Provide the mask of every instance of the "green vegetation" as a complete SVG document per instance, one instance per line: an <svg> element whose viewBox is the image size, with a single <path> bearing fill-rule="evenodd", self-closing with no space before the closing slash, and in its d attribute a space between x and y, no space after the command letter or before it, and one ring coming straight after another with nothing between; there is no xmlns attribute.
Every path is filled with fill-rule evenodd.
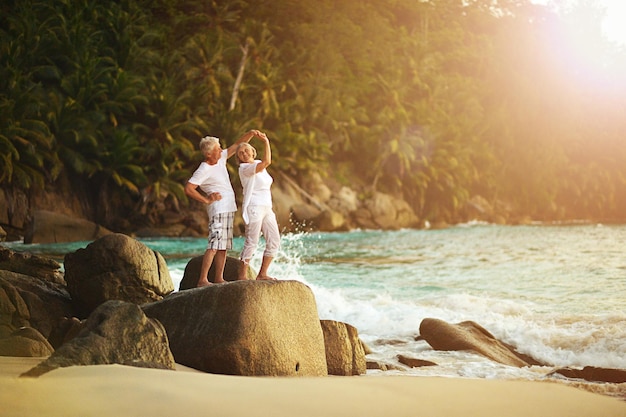
<svg viewBox="0 0 626 417"><path fill-rule="evenodd" d="M315 170L360 185L363 191L380 190L404 197L423 220L464 221L466 202L475 195L509 206L518 214L538 219L623 219L626 208L626 77L625 53L615 46L603 56L606 65L593 66L557 41L564 32L564 17L524 0L500 0L495 10L489 0L366 0L320 1L94 0L23 0L0 5L0 188L30 190L67 182L95 208L95 220L113 229L124 227L119 220L156 219L161 208L187 203L182 187L200 159L196 143L205 134L220 136L227 145L247 129L260 128L273 138L274 169L298 177ZM584 29L586 38L600 37L600 26Z"/></svg>

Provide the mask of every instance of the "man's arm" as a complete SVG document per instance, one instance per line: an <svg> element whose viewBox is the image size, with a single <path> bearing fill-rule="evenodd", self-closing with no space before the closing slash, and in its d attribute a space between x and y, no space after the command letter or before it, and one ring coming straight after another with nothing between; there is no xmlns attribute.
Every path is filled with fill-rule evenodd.
<svg viewBox="0 0 626 417"><path fill-rule="evenodd" d="M198 185L187 182L184 189L186 195L191 198L199 202L207 205L213 202L221 199L221 196L219 192L212 193L208 196L201 194L198 190Z"/></svg>

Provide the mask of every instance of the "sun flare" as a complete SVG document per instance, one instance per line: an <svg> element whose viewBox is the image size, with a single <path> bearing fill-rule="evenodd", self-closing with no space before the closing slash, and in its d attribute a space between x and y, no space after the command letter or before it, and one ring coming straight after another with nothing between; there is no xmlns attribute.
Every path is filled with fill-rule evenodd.
<svg viewBox="0 0 626 417"><path fill-rule="evenodd" d="M626 1L622 0L604 0L603 2L606 8L606 15L602 23L602 29L604 34L609 41L618 43L622 45L626 45Z"/></svg>

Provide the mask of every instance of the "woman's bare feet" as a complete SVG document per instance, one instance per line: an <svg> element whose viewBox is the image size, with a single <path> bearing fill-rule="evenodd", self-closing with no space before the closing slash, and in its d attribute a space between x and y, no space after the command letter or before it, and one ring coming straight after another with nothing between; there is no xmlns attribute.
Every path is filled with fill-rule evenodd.
<svg viewBox="0 0 626 417"><path fill-rule="evenodd" d="M212 283L207 280L201 280L197 283L196 287L203 287L212 285Z"/></svg>
<svg viewBox="0 0 626 417"><path fill-rule="evenodd" d="M258 275L256 278L256 280L277 280L277 279L267 275Z"/></svg>

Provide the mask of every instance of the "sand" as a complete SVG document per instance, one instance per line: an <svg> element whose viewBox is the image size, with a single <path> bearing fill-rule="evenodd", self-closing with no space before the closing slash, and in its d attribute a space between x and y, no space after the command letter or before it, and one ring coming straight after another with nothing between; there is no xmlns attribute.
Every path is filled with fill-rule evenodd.
<svg viewBox="0 0 626 417"><path fill-rule="evenodd" d="M137 368L118 365L104 365L62 368L35 378L18 378L19 374L37 364L42 358L0 357L0 416L91 417L105 416L136 417L208 416L285 417L329 416L354 417L374 416L491 417L565 417L626 417L626 401L551 382L520 381L403 376L375 376L302 378L242 377L206 374L182 366L176 371Z"/></svg>

